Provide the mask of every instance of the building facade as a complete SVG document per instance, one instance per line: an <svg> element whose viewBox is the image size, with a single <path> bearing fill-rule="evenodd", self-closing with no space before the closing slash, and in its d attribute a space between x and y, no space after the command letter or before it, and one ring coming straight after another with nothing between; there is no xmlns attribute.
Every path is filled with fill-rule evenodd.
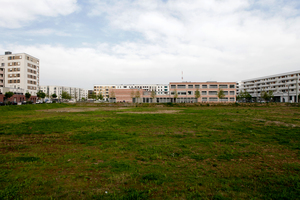
<svg viewBox="0 0 300 200"><path fill-rule="evenodd" d="M241 81L239 87L239 92L246 91L251 94L252 98L256 101L260 101L263 100L261 96L265 92L272 91L274 96L273 100L277 102L298 102L298 96L300 93L300 79L299 81L300 75L300 70L298 71L290 72L279 74L261 77Z"/></svg>
<svg viewBox="0 0 300 200"><path fill-rule="evenodd" d="M176 102L180 103L183 102L192 102L190 103L199 102L235 102L236 100L236 83L234 82L171 82L170 85L170 93L173 98L177 92L176 98ZM219 90L223 90L225 96L221 99L219 99L218 94ZM199 91L201 97L197 98L196 95L196 91Z"/></svg>
<svg viewBox="0 0 300 200"><path fill-rule="evenodd" d="M55 86L51 85L53 86L41 86L40 85L39 90L43 92L49 97L50 97L54 94L58 95L57 96L57 99L62 99L62 93L63 91L69 93L67 94L71 95L72 100L74 100L79 101L83 99L81 98L85 98L86 100L87 92L85 89L73 87L59 86Z"/></svg>
<svg viewBox="0 0 300 200"><path fill-rule="evenodd" d="M39 69L40 63L39 59L28 54L24 53L19 53L13 54L10 52L5 52L5 55L0 55L0 87L7 88L16 89L20 90L22 94L29 93L33 96L37 96L36 95L39 85Z"/></svg>

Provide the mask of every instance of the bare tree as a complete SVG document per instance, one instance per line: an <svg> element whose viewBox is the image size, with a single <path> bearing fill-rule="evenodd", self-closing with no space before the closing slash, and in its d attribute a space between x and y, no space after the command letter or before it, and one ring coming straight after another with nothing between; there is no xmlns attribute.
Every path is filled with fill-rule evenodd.
<svg viewBox="0 0 300 200"><path fill-rule="evenodd" d="M141 96L140 93L139 89L138 91L135 92L135 94L136 102L139 103L139 100Z"/></svg>
<svg viewBox="0 0 300 200"><path fill-rule="evenodd" d="M155 101L156 94L155 90L152 90L151 93L152 102L154 103Z"/></svg>

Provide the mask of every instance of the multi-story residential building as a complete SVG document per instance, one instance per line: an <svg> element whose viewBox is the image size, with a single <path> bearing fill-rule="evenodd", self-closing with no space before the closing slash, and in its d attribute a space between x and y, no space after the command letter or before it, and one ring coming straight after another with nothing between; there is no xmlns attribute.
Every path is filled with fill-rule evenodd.
<svg viewBox="0 0 300 200"><path fill-rule="evenodd" d="M290 72L262 77L250 79L241 81L240 90L241 91L246 91L251 94L253 99L257 101L261 101L262 100L261 95L262 97L263 92L267 92L272 91L274 96L274 101L281 102L297 102L297 98L300 93L299 87L300 79L299 81L300 75L300 70L298 71Z"/></svg>
<svg viewBox="0 0 300 200"><path fill-rule="evenodd" d="M58 99L61 99L62 97L62 92L64 91L71 95L72 99L78 101L79 101L83 98L87 99L86 98L86 90L85 90L81 88L70 87L60 86L40 86L39 89L40 90L45 93L48 97L50 97L54 94L56 94Z"/></svg>
<svg viewBox="0 0 300 200"><path fill-rule="evenodd" d="M0 70L0 87L3 87L21 90L24 95L28 91L32 96L36 96L37 90L39 86L39 66L40 64L39 59L25 53L19 53L13 54L10 52L5 52L5 55L0 55L0 61L1 65Z"/></svg>
<svg viewBox="0 0 300 200"><path fill-rule="evenodd" d="M97 96L101 94L102 94L102 95L105 100L109 98L110 91L111 89L115 89L116 87L116 85L94 85L94 90L93 90L94 92Z"/></svg>
<svg viewBox="0 0 300 200"><path fill-rule="evenodd" d="M168 95L169 93L169 85L167 84L118 84L120 85L116 85L116 89L142 89L146 91L155 91L156 93L156 95Z"/></svg>
<svg viewBox="0 0 300 200"><path fill-rule="evenodd" d="M170 85L170 93L173 98L176 93L177 93L176 103L177 102L235 102L236 100L236 82L171 82ZM223 89L225 97L221 99L218 98L218 92ZM200 97L196 99L196 91L200 91Z"/></svg>

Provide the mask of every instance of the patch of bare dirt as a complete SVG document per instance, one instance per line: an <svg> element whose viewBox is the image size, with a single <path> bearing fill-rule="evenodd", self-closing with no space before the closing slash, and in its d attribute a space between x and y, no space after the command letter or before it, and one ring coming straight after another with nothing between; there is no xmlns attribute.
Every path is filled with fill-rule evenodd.
<svg viewBox="0 0 300 200"><path fill-rule="evenodd" d="M283 122L277 121L266 121L265 124L265 126L271 126L272 125L279 126L283 125L284 126L299 127L298 125L292 124L288 124Z"/></svg>
<svg viewBox="0 0 300 200"><path fill-rule="evenodd" d="M174 114L179 112L181 110L156 110L158 111L148 112L150 111L138 112L120 112L117 114L123 114L127 113L128 115L128 113L133 114Z"/></svg>

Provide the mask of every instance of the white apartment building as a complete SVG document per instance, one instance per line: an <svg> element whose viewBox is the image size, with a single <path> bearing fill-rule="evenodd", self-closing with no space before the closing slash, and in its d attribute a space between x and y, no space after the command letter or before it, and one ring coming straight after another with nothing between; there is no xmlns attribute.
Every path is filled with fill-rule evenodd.
<svg viewBox="0 0 300 200"><path fill-rule="evenodd" d="M58 99L61 99L62 92L64 91L71 95L73 101L74 100L79 101L83 98L87 99L86 98L87 94L87 90L80 88L73 87L59 86L41 86L40 85L39 90L43 92L49 97L50 97L54 94L56 94Z"/></svg>
<svg viewBox="0 0 300 200"><path fill-rule="evenodd" d="M169 84L119 84L121 85L116 85L116 89L142 89L146 91L155 91L156 93L156 95L169 95Z"/></svg>
<svg viewBox="0 0 300 200"><path fill-rule="evenodd" d="M7 50L4 55L0 55L0 87L10 88L11 90L18 89L18 91L22 91L21 93L26 94L24 93L29 92L32 96L36 96L37 90L39 86L39 59L25 53L19 53L13 54Z"/></svg>
<svg viewBox="0 0 300 200"><path fill-rule="evenodd" d="M262 100L261 99L261 94L264 92L273 91L274 99L275 101L280 102L297 102L297 97L300 93L300 86L300 79L299 81L300 75L300 70L298 71L290 72L279 74L244 80L240 82L238 92L245 91L245 90L252 95L252 97L258 101Z"/></svg>

